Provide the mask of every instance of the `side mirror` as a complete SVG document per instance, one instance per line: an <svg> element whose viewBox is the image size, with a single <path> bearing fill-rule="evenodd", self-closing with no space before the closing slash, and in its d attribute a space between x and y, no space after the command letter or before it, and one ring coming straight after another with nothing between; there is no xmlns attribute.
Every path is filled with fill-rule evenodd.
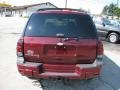
<svg viewBox="0 0 120 90"><path fill-rule="evenodd" d="M103 23L102 24L105 28L105 23Z"/></svg>

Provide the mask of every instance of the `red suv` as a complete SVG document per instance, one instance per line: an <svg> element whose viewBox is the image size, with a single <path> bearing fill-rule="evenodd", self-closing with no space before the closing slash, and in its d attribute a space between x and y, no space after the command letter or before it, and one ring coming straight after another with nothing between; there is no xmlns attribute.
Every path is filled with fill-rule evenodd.
<svg viewBox="0 0 120 90"><path fill-rule="evenodd" d="M98 38L97 31L95 26L91 18L88 14L76 10L68 9L42 9L32 14L26 26L22 36L19 40L17 44L17 64L19 72L24 76L26 76L32 78L40 79L41 78L59 78L78 79L88 79L96 77L100 75L100 72L102 64L103 50L103 46L101 42Z"/></svg>

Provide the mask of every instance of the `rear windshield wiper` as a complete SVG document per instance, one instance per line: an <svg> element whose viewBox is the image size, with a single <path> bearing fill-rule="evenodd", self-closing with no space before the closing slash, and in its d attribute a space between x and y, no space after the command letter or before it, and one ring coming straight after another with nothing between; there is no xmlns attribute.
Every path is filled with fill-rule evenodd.
<svg viewBox="0 0 120 90"><path fill-rule="evenodd" d="M79 37L75 38L64 38L63 42L64 41L74 40L79 41L79 39L88 39L88 37Z"/></svg>
<svg viewBox="0 0 120 90"><path fill-rule="evenodd" d="M64 38L63 41L75 40L78 41L78 38Z"/></svg>
<svg viewBox="0 0 120 90"><path fill-rule="evenodd" d="M55 35L59 38L64 38L66 36L62 33L58 33Z"/></svg>

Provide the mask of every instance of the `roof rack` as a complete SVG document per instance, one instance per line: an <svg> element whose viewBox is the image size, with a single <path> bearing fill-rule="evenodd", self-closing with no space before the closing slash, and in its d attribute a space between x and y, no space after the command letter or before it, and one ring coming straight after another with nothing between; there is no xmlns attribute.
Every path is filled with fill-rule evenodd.
<svg viewBox="0 0 120 90"><path fill-rule="evenodd" d="M65 8L42 8L44 9L39 9L36 11L40 11L53 10L68 10L73 11L84 12L85 14L85 11L77 9Z"/></svg>

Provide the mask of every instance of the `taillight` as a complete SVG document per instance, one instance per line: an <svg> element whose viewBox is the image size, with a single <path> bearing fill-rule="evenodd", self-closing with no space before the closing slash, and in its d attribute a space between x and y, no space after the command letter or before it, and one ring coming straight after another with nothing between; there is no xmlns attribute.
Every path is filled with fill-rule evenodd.
<svg viewBox="0 0 120 90"><path fill-rule="evenodd" d="M16 50L17 48L17 61L20 62L24 62L23 53L23 38L20 38L18 41L17 46Z"/></svg>
<svg viewBox="0 0 120 90"><path fill-rule="evenodd" d="M101 41L98 41L98 45L97 54L97 60L102 60L103 56L103 51L104 53L103 49L103 45Z"/></svg>

